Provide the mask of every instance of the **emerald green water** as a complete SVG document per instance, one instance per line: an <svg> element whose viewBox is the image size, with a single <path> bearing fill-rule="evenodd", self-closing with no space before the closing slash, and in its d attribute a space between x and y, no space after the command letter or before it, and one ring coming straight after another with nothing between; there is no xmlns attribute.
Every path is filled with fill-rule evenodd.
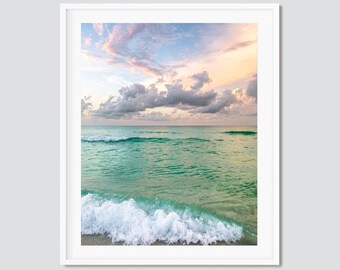
<svg viewBox="0 0 340 270"><path fill-rule="evenodd" d="M97 196L128 199L132 198L138 202L145 202L149 205L164 209L168 203L177 209L182 207L191 209L193 213L206 213L220 220L237 224L243 229L243 233L248 243L257 244L257 136L256 127L250 126L204 127L179 127L82 127L81 171L83 196L89 192L96 193Z"/></svg>

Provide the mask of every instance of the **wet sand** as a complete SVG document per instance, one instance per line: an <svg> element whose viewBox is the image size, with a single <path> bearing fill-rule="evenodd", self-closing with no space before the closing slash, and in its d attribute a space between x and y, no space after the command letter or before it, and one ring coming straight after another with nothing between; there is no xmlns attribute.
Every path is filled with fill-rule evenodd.
<svg viewBox="0 0 340 270"><path fill-rule="evenodd" d="M81 238L81 245L97 246L110 245L124 245L124 243L112 243L111 238L110 238L106 235L82 235ZM229 245L227 246L234 245L257 245L243 238L242 239L234 243L228 243L224 241L218 241L215 243L209 245ZM168 244L162 241L157 241L151 244L152 245L175 245L182 246L193 245L197 245L199 246L203 244L199 243L189 243L191 244L176 243Z"/></svg>

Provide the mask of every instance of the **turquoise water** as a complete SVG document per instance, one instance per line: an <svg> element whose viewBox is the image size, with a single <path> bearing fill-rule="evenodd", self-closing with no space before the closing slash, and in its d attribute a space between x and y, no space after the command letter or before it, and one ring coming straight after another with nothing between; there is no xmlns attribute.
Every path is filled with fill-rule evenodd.
<svg viewBox="0 0 340 270"><path fill-rule="evenodd" d="M82 127L82 173L82 234L108 234L114 242L120 242L124 244L150 244L156 241L162 241L169 244L178 242L185 244L195 243L210 244L217 242L257 244L257 132L254 126L228 126L226 127Z"/></svg>

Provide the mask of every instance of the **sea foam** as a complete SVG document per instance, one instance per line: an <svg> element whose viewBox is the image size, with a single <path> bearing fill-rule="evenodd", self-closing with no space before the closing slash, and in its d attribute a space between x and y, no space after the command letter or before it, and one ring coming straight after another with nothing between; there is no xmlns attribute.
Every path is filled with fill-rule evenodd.
<svg viewBox="0 0 340 270"><path fill-rule="evenodd" d="M217 218L207 214L196 215L189 209L179 211L170 206L147 209L138 203L133 199L129 199L121 201L115 201L111 199L104 199L95 194L88 193L82 197L81 222L81 233L84 235L103 234L107 235L111 238L113 243L122 243L128 245L148 245L158 241L168 244L177 243L185 244L198 243L205 245L216 243L218 241L224 241L227 243L231 243L240 239L243 235L241 227L235 224L222 221Z"/></svg>
<svg viewBox="0 0 340 270"><path fill-rule="evenodd" d="M81 141L84 142L97 142L110 143L131 142L140 143L147 142L164 143L173 141L174 142L209 142L209 140L207 139L191 137L187 138L178 138L156 137L125 137L103 136L82 136Z"/></svg>
<svg viewBox="0 0 340 270"><path fill-rule="evenodd" d="M81 137L81 141L86 142L108 142L121 141L129 139L129 137L123 137L105 136L97 136L93 135L95 136L83 136Z"/></svg>

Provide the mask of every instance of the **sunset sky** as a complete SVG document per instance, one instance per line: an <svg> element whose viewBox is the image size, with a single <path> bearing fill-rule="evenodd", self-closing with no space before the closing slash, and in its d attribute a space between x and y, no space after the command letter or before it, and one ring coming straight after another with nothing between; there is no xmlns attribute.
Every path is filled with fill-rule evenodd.
<svg viewBox="0 0 340 270"><path fill-rule="evenodd" d="M81 34L81 91L82 125L227 125L256 125L257 113L257 24L110 24L95 24L87 23L82 25Z"/></svg>

